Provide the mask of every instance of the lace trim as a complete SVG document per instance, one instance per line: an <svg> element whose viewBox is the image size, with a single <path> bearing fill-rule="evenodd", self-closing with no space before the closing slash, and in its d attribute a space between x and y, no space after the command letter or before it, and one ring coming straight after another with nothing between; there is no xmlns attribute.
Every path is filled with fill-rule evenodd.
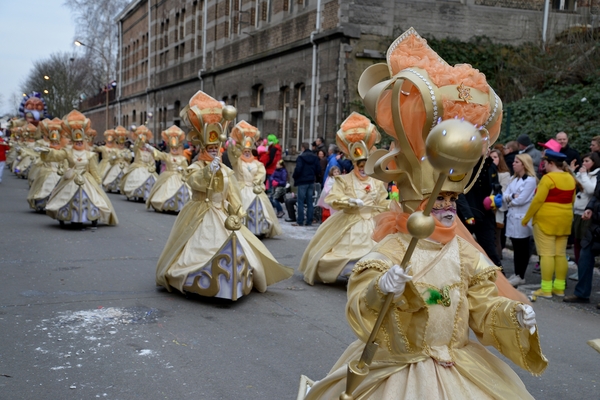
<svg viewBox="0 0 600 400"><path fill-rule="evenodd" d="M499 267L493 266L475 275L470 278L470 286L473 286L483 281L488 280L491 278L489 277L495 276L496 272L501 270Z"/></svg>
<svg viewBox="0 0 600 400"><path fill-rule="evenodd" d="M358 262L352 270L352 273L359 273L367 269L374 269L381 272L386 272L390 268L388 264L384 260L374 259L369 259L371 260L366 260Z"/></svg>

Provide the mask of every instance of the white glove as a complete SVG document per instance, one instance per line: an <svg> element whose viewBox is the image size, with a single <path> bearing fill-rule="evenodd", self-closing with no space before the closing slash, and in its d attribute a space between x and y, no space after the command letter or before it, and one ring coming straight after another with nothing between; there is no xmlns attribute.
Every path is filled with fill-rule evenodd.
<svg viewBox="0 0 600 400"><path fill-rule="evenodd" d="M355 206L360 207L364 206L364 201L360 199L353 198L349 198L348 200L349 204Z"/></svg>
<svg viewBox="0 0 600 400"><path fill-rule="evenodd" d="M528 329L531 334L535 333L536 328L536 324L535 313L532 307L528 305L524 304L520 304L516 306L517 319L521 327Z"/></svg>
<svg viewBox="0 0 600 400"><path fill-rule="evenodd" d="M44 147L34 147L34 151L40 153L44 153L49 152L49 149Z"/></svg>
<svg viewBox="0 0 600 400"><path fill-rule="evenodd" d="M115 160L117 157L118 156L113 155L112 154L111 159Z"/></svg>
<svg viewBox="0 0 600 400"><path fill-rule="evenodd" d="M179 171L183 171L183 168L180 166L178 166L177 169Z"/></svg>
<svg viewBox="0 0 600 400"><path fill-rule="evenodd" d="M408 275L407 272L410 268L409 266L406 271L398 265L394 265L394 266L384 273L379 279L379 288L385 293L394 293L394 301L398 300L403 293L405 289L406 282L411 281L413 276Z"/></svg>
<svg viewBox="0 0 600 400"><path fill-rule="evenodd" d="M210 171L214 173L218 171L220 168L220 158L216 157L215 157L209 165Z"/></svg>
<svg viewBox="0 0 600 400"><path fill-rule="evenodd" d="M153 152L154 148L154 146L153 148L150 144L146 143L144 147L151 152Z"/></svg>

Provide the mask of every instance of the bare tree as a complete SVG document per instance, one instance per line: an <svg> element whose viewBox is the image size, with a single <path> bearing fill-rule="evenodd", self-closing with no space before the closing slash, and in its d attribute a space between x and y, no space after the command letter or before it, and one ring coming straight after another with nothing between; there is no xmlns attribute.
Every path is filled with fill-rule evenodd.
<svg viewBox="0 0 600 400"><path fill-rule="evenodd" d="M9 114L13 116L18 116L19 114L19 107L22 100L22 96L21 95L16 93L12 93L9 98L8 103Z"/></svg>
<svg viewBox="0 0 600 400"><path fill-rule="evenodd" d="M34 91L42 93L47 105L49 115L61 118L77 106L80 99L84 94L98 91L88 79L90 68L88 59L81 57L76 57L72 54L66 53L54 53L47 59L35 61L29 74L21 88L24 93L30 93Z"/></svg>
<svg viewBox="0 0 600 400"><path fill-rule="evenodd" d="M76 35L75 39L84 44L81 51L85 51L85 55L92 63L92 70L88 79L92 80L92 85L101 86L109 84L106 80L116 80L116 70L118 47L118 27L115 19L129 2L129 0L65 0L64 5L71 9L76 28Z"/></svg>

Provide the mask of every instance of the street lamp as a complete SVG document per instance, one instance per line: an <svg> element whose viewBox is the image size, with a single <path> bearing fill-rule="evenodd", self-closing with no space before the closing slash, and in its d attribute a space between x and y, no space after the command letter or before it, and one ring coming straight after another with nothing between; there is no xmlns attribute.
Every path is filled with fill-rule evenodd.
<svg viewBox="0 0 600 400"><path fill-rule="evenodd" d="M44 79L47 80L51 79L50 78L48 75L44 75Z"/></svg>
<svg viewBox="0 0 600 400"><path fill-rule="evenodd" d="M79 40L75 40L74 43L77 46L85 46L94 51L98 53L104 60L106 64L106 81L107 83L105 88L106 94L105 130L109 130L109 92L112 88L109 75L110 71L109 65L110 66L108 59L103 52L93 46L87 45Z"/></svg>
<svg viewBox="0 0 600 400"><path fill-rule="evenodd" d="M46 94L47 94L50 92L46 89L42 91Z"/></svg>

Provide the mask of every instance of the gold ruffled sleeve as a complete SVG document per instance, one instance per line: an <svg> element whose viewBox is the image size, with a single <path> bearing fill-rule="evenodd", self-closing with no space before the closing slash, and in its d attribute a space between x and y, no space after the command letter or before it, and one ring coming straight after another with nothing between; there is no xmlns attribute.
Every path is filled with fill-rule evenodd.
<svg viewBox="0 0 600 400"><path fill-rule="evenodd" d="M158 150L154 148L152 153L155 160L163 161L167 161L169 154L166 153Z"/></svg>
<svg viewBox="0 0 600 400"><path fill-rule="evenodd" d="M348 185L345 179L341 176L336 176L332 187L328 195L324 199L325 203L329 204L332 208L336 210L340 210L345 209L349 207L348 202L348 198L353 197L353 193L349 191Z"/></svg>
<svg viewBox="0 0 600 400"><path fill-rule="evenodd" d="M102 181L102 177L101 179L98 169L97 153L90 152L89 154L88 163L88 171L93 178L98 184L99 185L101 185Z"/></svg>
<svg viewBox="0 0 600 400"><path fill-rule="evenodd" d="M258 164L258 169L253 181L254 184L264 188L264 183L266 179L266 169L264 165L261 161L256 161L257 166Z"/></svg>
<svg viewBox="0 0 600 400"><path fill-rule="evenodd" d="M50 148L48 152L44 152L40 153L40 156L43 162L60 162L68 158L67 152L63 149L59 150L52 149Z"/></svg>
<svg viewBox="0 0 600 400"><path fill-rule="evenodd" d="M520 326L517 319L516 306L522 303L498 296L495 283L497 267L489 266L481 254L478 260L474 260L475 268L470 278L468 290L468 298L470 314L469 325L479 340L483 345L495 347L498 351L517 365L535 375L541 375L547 366L548 362L542 353L537 328L533 335L526 329Z"/></svg>

